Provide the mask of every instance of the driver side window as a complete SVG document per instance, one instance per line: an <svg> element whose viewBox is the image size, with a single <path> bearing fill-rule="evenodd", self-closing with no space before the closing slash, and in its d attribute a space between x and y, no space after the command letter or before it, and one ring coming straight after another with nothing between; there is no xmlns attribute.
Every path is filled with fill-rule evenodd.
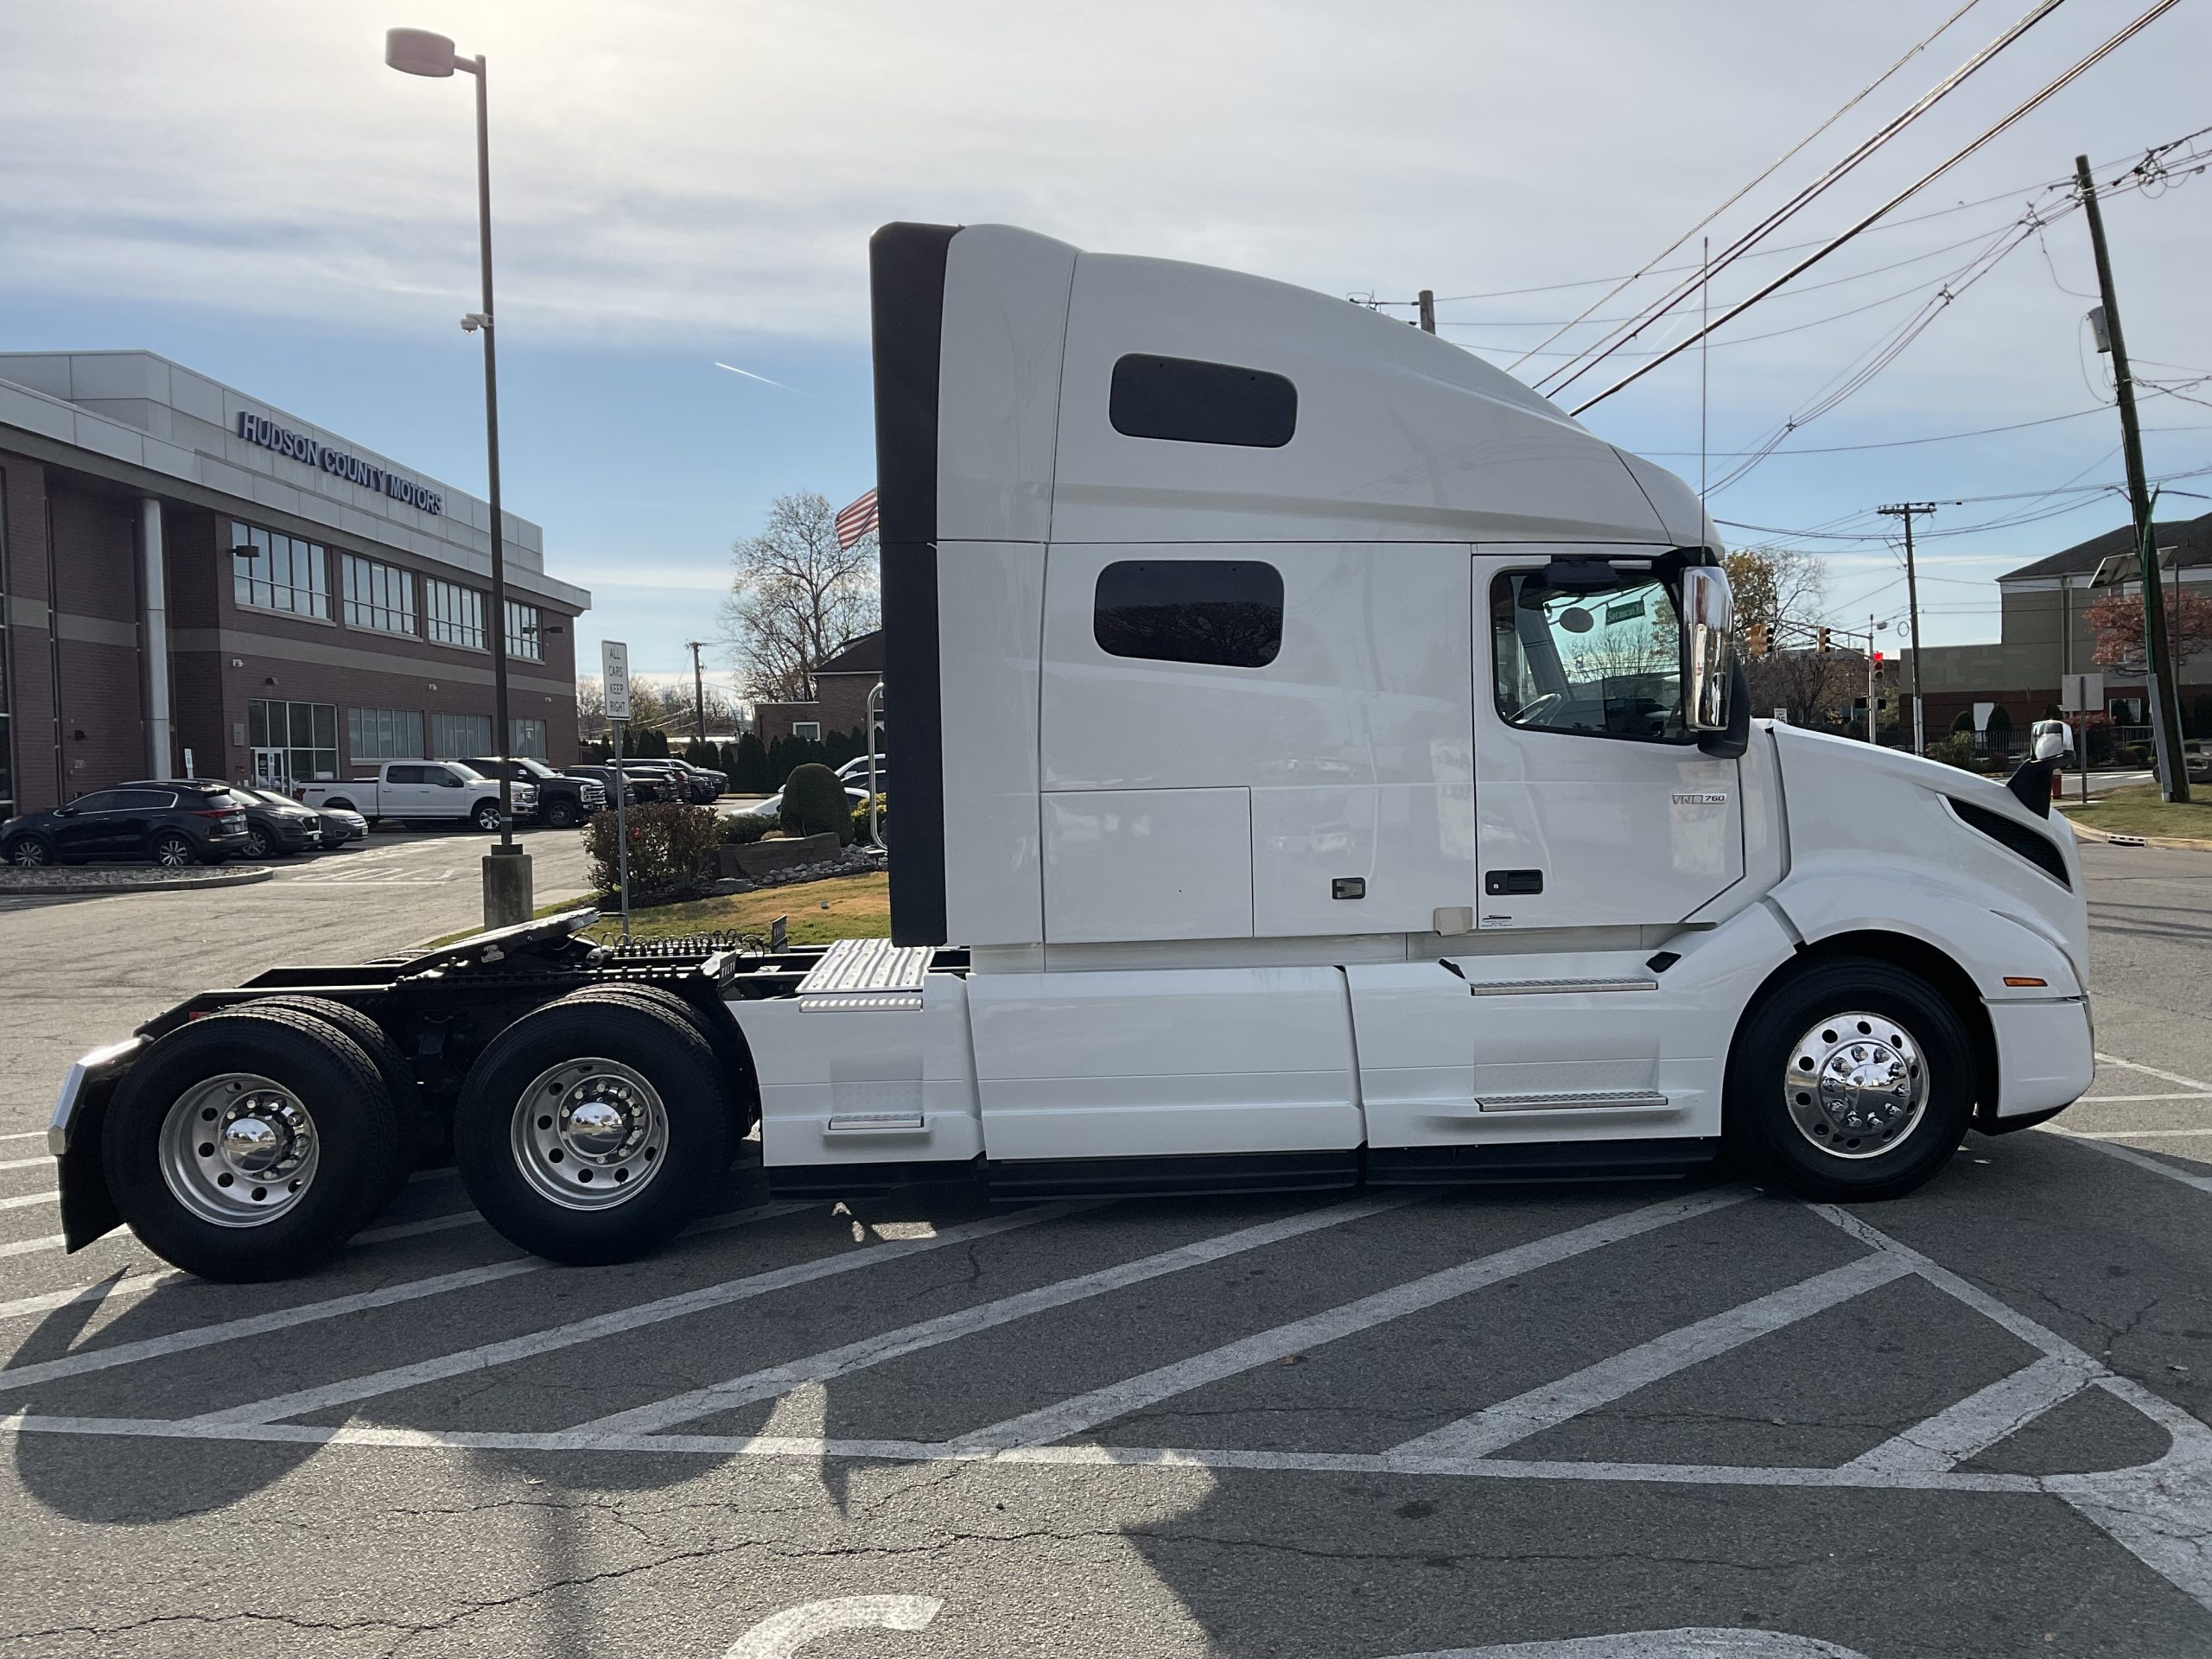
<svg viewBox="0 0 2212 1659"><path fill-rule="evenodd" d="M1522 728L1643 741L1679 741L1688 738L1681 707L1681 627L1673 592L1665 580L1647 570L1618 570L1612 584L1593 592L1551 588L1540 569L1502 573L1492 581L1491 604L1496 702L1502 718Z"/></svg>

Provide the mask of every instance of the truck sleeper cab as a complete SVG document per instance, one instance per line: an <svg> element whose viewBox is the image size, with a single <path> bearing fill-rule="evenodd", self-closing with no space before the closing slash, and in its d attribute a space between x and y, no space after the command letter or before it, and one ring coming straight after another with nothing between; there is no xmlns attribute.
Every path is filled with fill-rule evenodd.
<svg viewBox="0 0 2212 1659"><path fill-rule="evenodd" d="M1834 1200L1896 1196L1940 1170L1967 1128L2017 1128L2063 1108L2090 1082L2085 910L2072 835L2048 817L2048 760L2004 786L1918 759L1748 719L1717 537L1681 481L1604 443L1516 382L1443 342L1325 297L1227 271L1090 254L1010 228L888 226L872 245L887 705L897 710L902 796L890 940L748 953L721 941L616 950L541 923L397 963L276 972L188 1004L73 1071L54 1132L72 1242L122 1217L172 1262L231 1277L289 1270L343 1242L415 1161L452 1152L486 1217L524 1247L568 1261L613 1261L653 1247L709 1204L754 1123L773 1190L838 1194L925 1179L983 1183L994 1196L1681 1174L1731 1149L1795 1192Z"/></svg>

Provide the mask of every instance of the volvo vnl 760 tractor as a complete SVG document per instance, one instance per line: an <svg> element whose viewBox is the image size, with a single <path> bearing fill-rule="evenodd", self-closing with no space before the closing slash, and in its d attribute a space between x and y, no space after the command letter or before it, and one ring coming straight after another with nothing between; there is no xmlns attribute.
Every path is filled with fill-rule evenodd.
<svg viewBox="0 0 2212 1659"><path fill-rule="evenodd" d="M518 1245L566 1262L609 1262L652 1249L721 1198L742 1156L779 1192L844 1194L952 1181L1006 1197L1685 1174L1728 1154L1799 1193L1848 1201L1906 1193L1942 1167L1967 1132L2018 1129L2064 1109L2092 1079L2085 911L2072 833L2050 816L2047 760L2005 785L1871 745L1749 719L1719 543L1694 493L1668 472L1602 441L1524 385L1437 338L1315 292L1189 264L1095 254L1013 228L897 224L873 239L872 273L886 704L900 779L889 938L798 950L714 939L623 948L584 935L590 912L357 967L281 969L191 999L72 1070L52 1130L73 1243L124 1223L170 1262L217 1277L292 1272L338 1248L423 1160L451 1156L483 1215Z"/></svg>

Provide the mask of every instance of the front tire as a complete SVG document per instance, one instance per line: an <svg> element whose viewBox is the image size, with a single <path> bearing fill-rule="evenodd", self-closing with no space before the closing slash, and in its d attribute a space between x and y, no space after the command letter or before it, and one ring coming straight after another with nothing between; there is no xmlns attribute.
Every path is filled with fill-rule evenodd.
<svg viewBox="0 0 2212 1659"><path fill-rule="evenodd" d="M454 1141L462 1180L492 1227L524 1249L566 1263L593 1266L629 1260L659 1248L702 1212L715 1192L734 1154L734 1111L713 1051L692 1022L665 1008L582 993L559 999L515 1022L493 1040L468 1075L457 1110Z"/></svg>
<svg viewBox="0 0 2212 1659"><path fill-rule="evenodd" d="M46 867L55 861L52 846L43 838L35 835L24 835L10 842L6 850L6 862L17 868L35 868Z"/></svg>
<svg viewBox="0 0 2212 1659"><path fill-rule="evenodd" d="M398 1151L395 1114L373 1064L353 1040L325 1021L297 1011L250 1007L210 1014L169 1033L134 1065L116 1090L102 1132L102 1155L109 1188L124 1220L148 1248L175 1265L212 1281L258 1281L301 1272L330 1256L365 1222L389 1188Z"/></svg>
<svg viewBox="0 0 2212 1659"><path fill-rule="evenodd" d="M1827 1202L1877 1201L1900 1197L1918 1188L1944 1166L1972 1122L1978 1074L1971 1040L1956 1011L1942 994L1918 976L1878 959L1847 957L1818 964L1786 980L1756 1005L1738 1033L1729 1066L1725 1109L1725 1136L1756 1169L1802 1198Z"/></svg>
<svg viewBox="0 0 2212 1659"><path fill-rule="evenodd" d="M572 827L579 822L579 811L575 804L563 798L555 799L547 804L544 812L544 819L548 827L556 830L565 830Z"/></svg>
<svg viewBox="0 0 2212 1659"><path fill-rule="evenodd" d="M478 830L486 833L497 832L500 826L500 811L496 802L487 800L479 804L472 812L472 821Z"/></svg>
<svg viewBox="0 0 2212 1659"><path fill-rule="evenodd" d="M249 827L246 840L240 850L243 856L256 861L267 860L271 855L271 844L265 832L258 828Z"/></svg>

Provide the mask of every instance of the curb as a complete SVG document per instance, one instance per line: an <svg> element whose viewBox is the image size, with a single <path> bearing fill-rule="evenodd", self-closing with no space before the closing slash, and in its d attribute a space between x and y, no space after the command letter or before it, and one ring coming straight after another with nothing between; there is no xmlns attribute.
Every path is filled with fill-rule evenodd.
<svg viewBox="0 0 2212 1659"><path fill-rule="evenodd" d="M2189 850L2212 850L2212 840L2183 837L2131 836L2103 830L2094 826L2076 822L2069 817L2068 821L2078 836L2110 844Z"/></svg>
<svg viewBox="0 0 2212 1659"><path fill-rule="evenodd" d="M111 882L75 881L29 883L9 874L0 874L0 896L93 896L187 891L257 884L272 880L275 871L261 866L232 871L196 874L173 880L153 880Z"/></svg>

